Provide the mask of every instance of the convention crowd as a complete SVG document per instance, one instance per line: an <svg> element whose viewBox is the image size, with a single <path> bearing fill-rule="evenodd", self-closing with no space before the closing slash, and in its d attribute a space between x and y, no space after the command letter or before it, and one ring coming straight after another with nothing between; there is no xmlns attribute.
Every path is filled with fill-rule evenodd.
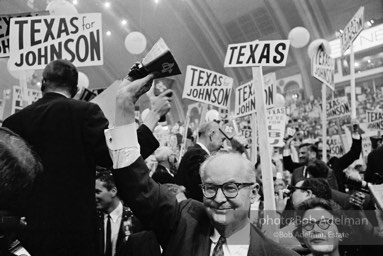
<svg viewBox="0 0 383 256"><path fill-rule="evenodd" d="M77 92L78 71L69 61L55 60L44 68L42 86L43 98L4 120L0 133L0 255L105 255L109 256L148 255L352 255L380 255L383 248L383 196L379 184L383 183L382 161L383 157L382 138L375 137L366 163L361 160L362 138L358 123L365 122L364 113L368 110L382 110L381 92L365 91L358 102L357 116L361 118L350 127L351 147L341 157L322 156L320 107L318 99L295 102L286 106L288 117L287 126L296 128L296 134L284 137L284 146L273 150L270 163L263 164L259 155L252 163L250 143L241 132L243 127L238 119L239 133L229 138L221 129L225 121L217 119L204 121L197 127L187 127L181 122L167 127L169 140L156 137L159 119L171 110L171 95L168 90L151 99L151 108L143 121L137 124L135 118L135 104L142 94L149 90L154 74L137 79L126 78L121 82L116 98L115 123L111 128L99 106L93 103L71 99ZM340 124L332 123L328 124L328 134L339 134L339 128L351 122L347 120ZM272 176L264 167L270 166ZM258 154L266 149L257 148Z"/></svg>

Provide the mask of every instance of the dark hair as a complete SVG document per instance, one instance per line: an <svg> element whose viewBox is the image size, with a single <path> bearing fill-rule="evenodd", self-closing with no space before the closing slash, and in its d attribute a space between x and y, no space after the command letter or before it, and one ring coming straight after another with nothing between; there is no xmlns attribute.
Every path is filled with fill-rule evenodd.
<svg viewBox="0 0 383 256"><path fill-rule="evenodd" d="M75 96L78 90L77 83L78 85L78 72L75 66L69 61L60 59L61 60L55 60L49 63L45 68L42 75L43 77L42 91L44 91L46 87L55 88L59 88L67 90L73 98Z"/></svg>
<svg viewBox="0 0 383 256"><path fill-rule="evenodd" d="M312 144L309 144L308 149L310 151L315 153L316 154L316 158L319 159L319 152L318 147Z"/></svg>
<svg viewBox="0 0 383 256"><path fill-rule="evenodd" d="M319 156L319 154L318 147L313 144L309 143L303 143L304 144L300 144L298 147L300 150L303 147L307 147L309 151L316 153L316 158L320 157Z"/></svg>
<svg viewBox="0 0 383 256"><path fill-rule="evenodd" d="M314 195L318 198L322 198L323 199L328 200L332 199L332 192L330 187L326 179L320 178L308 178L304 180L301 186L301 187L305 189L311 190L313 194Z"/></svg>
<svg viewBox="0 0 383 256"><path fill-rule="evenodd" d="M34 182L38 174L42 172L43 168L38 157L32 150L28 143L23 140L19 135L6 128L0 127L0 209L18 213L24 210L28 201L28 197L33 187Z"/></svg>
<svg viewBox="0 0 383 256"><path fill-rule="evenodd" d="M108 170L106 168L106 170L99 172L96 175L96 180L99 180L104 183L103 185L106 189L111 190L111 189L116 187L114 179L112 173Z"/></svg>
<svg viewBox="0 0 383 256"><path fill-rule="evenodd" d="M306 170L312 177L317 178L327 178L329 170L327 165L322 161L318 159L311 159L313 160L309 160Z"/></svg>
<svg viewBox="0 0 383 256"><path fill-rule="evenodd" d="M310 198L301 203L297 208L297 212L298 220L298 232L301 238L302 236L302 220L304 215L308 210L313 209L318 207L323 209L327 211L333 215L334 223L337 227L340 233L345 233L350 235L352 230L350 224L343 220L347 219L342 209L338 204L331 200L326 200L322 198Z"/></svg>

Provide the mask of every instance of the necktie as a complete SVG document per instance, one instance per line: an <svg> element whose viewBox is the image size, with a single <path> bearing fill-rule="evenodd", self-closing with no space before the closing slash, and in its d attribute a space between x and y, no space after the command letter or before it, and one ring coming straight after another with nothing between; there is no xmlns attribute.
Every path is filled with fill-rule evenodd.
<svg viewBox="0 0 383 256"><path fill-rule="evenodd" d="M222 236L220 236L220 237L213 251L213 252L212 256L224 256L223 248L223 244L226 242L226 238Z"/></svg>
<svg viewBox="0 0 383 256"><path fill-rule="evenodd" d="M111 233L111 217L108 213L107 218L106 236L105 254L105 256L112 256L112 250Z"/></svg>

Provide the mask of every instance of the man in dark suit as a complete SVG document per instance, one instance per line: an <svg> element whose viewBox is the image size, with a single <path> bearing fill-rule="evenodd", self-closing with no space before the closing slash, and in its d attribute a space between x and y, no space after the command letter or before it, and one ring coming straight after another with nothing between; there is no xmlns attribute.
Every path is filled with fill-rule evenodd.
<svg viewBox="0 0 383 256"><path fill-rule="evenodd" d="M146 248L150 245L150 249L160 255L160 247L158 243L152 242L150 244L150 237L145 231L141 232L143 228L142 225L135 216L133 216L132 211L127 207L123 205L118 195L118 192L113 179L112 173L105 171L96 175L95 192L96 200L96 204L98 212L98 226L99 251L98 255L103 256L126 256L129 250L128 239L138 240L141 243L130 242L132 249L129 253L133 255L134 251L141 247ZM110 225L110 233L108 233L108 225Z"/></svg>
<svg viewBox="0 0 383 256"><path fill-rule="evenodd" d="M145 226L151 227L155 232L164 251L163 255L223 255L229 253L237 255L282 255L297 255L265 237L262 233L249 222L249 215L250 205L255 199L256 194L254 165L239 154L232 153L218 154L208 159L201 167L202 188L204 196L203 203L190 199L178 202L175 196L169 192L166 187L153 181L149 176L149 171L144 162L137 152L137 142L131 142L117 146L114 142L119 140L119 134L115 130L124 128L116 127L105 132L107 142L112 154L116 159L121 157L126 160L115 165L118 169L114 170L113 173L121 198L130 205L133 211ZM126 86L117 97L123 105L117 104L116 108L117 112L125 112L125 119L120 121L119 125L125 127L126 132L134 132L129 125L134 123L134 103L143 85L137 81Z"/></svg>
<svg viewBox="0 0 383 256"><path fill-rule="evenodd" d="M327 167L325 163L319 159L319 155L318 148L313 144L308 143L304 143L299 146L298 154L299 158L299 163L293 162L290 155L286 155L284 151L283 161L284 167L290 171L292 170L291 184L294 185L299 181L311 177L323 178L323 174L327 177L330 185L332 189L338 189L337 181L333 170ZM322 172L319 171L310 173L309 163L311 166L316 168L311 168L311 170L316 170L321 169ZM296 169L290 169L295 168Z"/></svg>
<svg viewBox="0 0 383 256"><path fill-rule="evenodd" d="M161 184L171 183L173 184L175 183L174 179L174 175L171 170L173 169L171 168L176 168L175 163L176 159L173 152L171 148L164 146L162 146L157 149L154 154L158 164L155 171L152 176L153 179L157 182Z"/></svg>
<svg viewBox="0 0 383 256"><path fill-rule="evenodd" d="M182 158L175 178L177 184L186 187L186 197L196 199L194 200L202 201L203 197L202 192L199 186L201 183L201 178L199 174L199 169L201 164L205 161L208 156L217 152L222 146L225 138L219 130L219 124L214 121L210 121L212 122L205 123L200 126L198 133L198 140L195 146L189 147L189 148Z"/></svg>
<svg viewBox="0 0 383 256"><path fill-rule="evenodd" d="M43 98L6 119L2 125L16 132L30 144L40 157L45 170L38 178L35 185L27 212L28 234L25 240L25 245L32 255L89 255L93 256L96 252L96 216L94 192L95 170L95 165L111 166L112 162L105 142L104 131L108 126L108 122L98 105L92 103L71 99L77 92L78 73L76 67L68 61L62 60L56 60L47 65L43 72L42 90ZM152 153L158 145L149 128L144 126L140 130L138 135L140 143L146 142L144 147L141 143L141 152L145 156Z"/></svg>

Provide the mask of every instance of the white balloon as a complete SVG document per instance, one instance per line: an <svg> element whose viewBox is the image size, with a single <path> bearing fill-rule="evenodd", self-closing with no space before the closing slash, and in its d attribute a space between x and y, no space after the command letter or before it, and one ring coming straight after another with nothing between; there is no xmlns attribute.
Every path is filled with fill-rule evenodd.
<svg viewBox="0 0 383 256"><path fill-rule="evenodd" d="M14 71L10 69L11 63L10 64L10 59L8 59L7 65L7 69L8 71L12 76L13 77L18 80L19 80L23 72L25 72L26 77L27 81L31 76L32 78L32 76L34 72L34 70L22 70Z"/></svg>
<svg viewBox="0 0 383 256"><path fill-rule="evenodd" d="M218 111L214 109L213 109L206 111L205 120L207 122L216 121L220 121L220 115Z"/></svg>
<svg viewBox="0 0 383 256"><path fill-rule="evenodd" d="M127 50L129 52L132 54L136 54L136 55L140 54L146 49L147 41L145 36L140 32L134 31L136 32L132 32L127 35L124 42Z"/></svg>
<svg viewBox="0 0 383 256"><path fill-rule="evenodd" d="M55 0L51 2L50 2L46 8L46 10L48 10L51 16L52 15L77 15L78 13L78 12L75 6L71 3L67 1L63 0Z"/></svg>
<svg viewBox="0 0 383 256"><path fill-rule="evenodd" d="M323 44L325 48L326 53L330 55L331 53L331 49L330 45L328 41L324 39L317 39L313 41L312 41L308 47L308 49L307 51L310 58L312 58L317 51L320 45Z"/></svg>
<svg viewBox="0 0 383 256"><path fill-rule="evenodd" d="M295 48L301 48L308 44L310 38L310 34L308 30L306 28L302 27L295 27L290 31L288 35L288 39L290 40L291 45Z"/></svg>
<svg viewBox="0 0 383 256"><path fill-rule="evenodd" d="M82 90L82 88L88 88L89 86L89 80L87 76L87 75L82 72L78 72L78 86L79 90Z"/></svg>
<svg viewBox="0 0 383 256"><path fill-rule="evenodd" d="M274 107L285 107L285 99L283 95L278 93L277 92L275 100Z"/></svg>

